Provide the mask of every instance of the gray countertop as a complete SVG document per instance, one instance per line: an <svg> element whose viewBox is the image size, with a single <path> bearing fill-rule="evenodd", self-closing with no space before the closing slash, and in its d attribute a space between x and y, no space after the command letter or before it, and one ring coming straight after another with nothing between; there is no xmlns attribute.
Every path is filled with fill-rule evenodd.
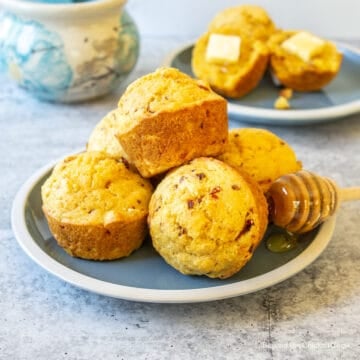
<svg viewBox="0 0 360 360"><path fill-rule="evenodd" d="M358 359L360 355L360 201L342 204L338 214L334 235L328 247L316 261L300 273L281 283L258 292L235 298L207 303L187 304L158 304L134 302L105 297L79 289L51 275L36 264L20 249L11 230L10 213L13 199L21 184L40 167L55 159L84 147L91 130L106 113L115 107L124 86L116 93L95 101L73 105L50 104L37 101L11 83L8 79L0 76L0 169L0 200L0 359L245 359ZM291 144L306 168L334 179L342 186L360 185L360 113L337 121L312 126L294 127L263 126L277 134ZM187 39L143 38L141 56L135 70L127 80L127 84L139 76L152 71L161 64L166 54L184 43ZM240 128L251 124L237 123Z"/></svg>

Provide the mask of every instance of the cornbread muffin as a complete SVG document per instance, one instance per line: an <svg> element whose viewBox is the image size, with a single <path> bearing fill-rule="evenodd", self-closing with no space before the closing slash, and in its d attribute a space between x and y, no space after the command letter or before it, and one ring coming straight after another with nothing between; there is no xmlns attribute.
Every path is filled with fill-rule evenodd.
<svg viewBox="0 0 360 360"><path fill-rule="evenodd" d="M276 27L266 11L259 6L253 5L242 5L240 6L232 7L225 9L217 14L209 24L209 31L215 33L224 31L230 33L240 34L253 40L259 40L266 42L272 34L276 31Z"/></svg>
<svg viewBox="0 0 360 360"><path fill-rule="evenodd" d="M156 71L142 77L131 84L120 99L116 115L121 127L117 136L131 163L135 165L142 176L148 178L166 171L199 156L215 156L221 153L224 149L227 138L228 125L226 100L212 91L209 86L192 78L173 68L161 68Z"/></svg>
<svg viewBox="0 0 360 360"><path fill-rule="evenodd" d="M297 160L296 155L292 148L283 140L273 133L265 129L249 128L242 128L238 129L231 129L229 132L229 137L225 152L217 158L232 166L238 170L245 172L258 183L262 190L266 192L273 182L279 177L285 174L295 172L302 168L301 162Z"/></svg>
<svg viewBox="0 0 360 360"><path fill-rule="evenodd" d="M264 196L255 183L250 183L238 172L228 165L216 159L201 157L193 160L189 163L170 172L157 187L150 201L148 222L154 247L165 260L169 264L185 275L205 275L212 278L228 278L237 272L248 262L263 236L267 225L267 204Z"/></svg>
<svg viewBox="0 0 360 360"><path fill-rule="evenodd" d="M267 68L269 58L269 54L266 44L260 41L254 41L246 37L241 37L240 54L235 62L222 61L212 62L207 59L207 54L209 42L213 33L207 32L200 37L195 44L192 54L192 70L196 77L209 83L212 89L223 96L230 98L239 98L245 95L254 89L260 82ZM216 34L238 36L239 34L225 30L218 30Z"/></svg>
<svg viewBox="0 0 360 360"><path fill-rule="evenodd" d="M126 163L99 152L87 152L68 157L56 165L51 175L42 186L42 193L43 209L51 231L58 243L70 255L86 259L101 260L110 260L127 256L141 245L147 232L146 219L148 212L148 205L152 192L152 187L149 182L129 170Z"/></svg>
<svg viewBox="0 0 360 360"><path fill-rule="evenodd" d="M342 61L342 54L336 50L336 46L332 42L317 38L315 40L319 43L318 50L309 56L303 58L293 51L288 51L292 49L287 45L286 41L292 38L296 35L303 34L305 32L287 31L282 31L273 35L270 39L268 43L271 54L270 61L271 70L281 84L297 91L315 91L321 89L331 81L338 73L340 69Z"/></svg>
<svg viewBox="0 0 360 360"><path fill-rule="evenodd" d="M127 155L121 146L116 136L116 135L120 129L120 125L116 115L117 110L113 110L104 117L95 127L90 135L87 145L87 151L91 151L104 152L111 156L121 159L122 158L128 160Z"/></svg>

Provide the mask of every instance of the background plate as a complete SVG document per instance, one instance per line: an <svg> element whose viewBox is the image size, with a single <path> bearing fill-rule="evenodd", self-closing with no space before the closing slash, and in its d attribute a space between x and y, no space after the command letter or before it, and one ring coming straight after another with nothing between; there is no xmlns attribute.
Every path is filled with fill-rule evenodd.
<svg viewBox="0 0 360 360"><path fill-rule="evenodd" d="M11 218L13 231L18 242L25 252L37 263L49 272L66 281L81 288L105 295L130 300L153 302L180 303L208 301L236 296L256 291L280 282L292 276L306 267L319 256L326 247L332 235L336 219L331 219L314 231L303 236L297 248L286 253L278 254L272 253L266 249L264 240L259 246L250 262L238 273L229 279L223 280L211 279L204 277L183 275L165 263L152 247L150 240L145 241L144 245L128 258L114 261L98 262L79 259L71 257L59 247L50 232L41 207L41 186L52 170L55 162L41 169L25 182L14 199ZM275 231L270 228L268 232Z"/></svg>
<svg viewBox="0 0 360 360"><path fill-rule="evenodd" d="M228 108L229 116L233 119L247 122L263 124L290 125L303 125L324 122L341 118L348 115L360 112L360 50L356 49L344 44L336 43L338 48L343 54L343 61L340 72L334 80L326 87L320 91L304 93L295 92L291 102L291 110L276 110L273 106L274 102L278 96L279 89L273 83L268 72L257 88L247 95L238 100L228 99ZM194 77L191 67L191 57L193 45L188 45L178 50L169 56L164 65L174 67Z"/></svg>

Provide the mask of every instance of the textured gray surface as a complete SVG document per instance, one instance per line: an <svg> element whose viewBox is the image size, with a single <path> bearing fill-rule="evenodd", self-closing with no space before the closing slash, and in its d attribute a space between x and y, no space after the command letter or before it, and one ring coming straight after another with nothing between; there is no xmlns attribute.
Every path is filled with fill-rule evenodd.
<svg viewBox="0 0 360 360"><path fill-rule="evenodd" d="M118 93L90 103L74 105L59 105L39 102L17 88L8 80L0 76L0 169L0 355L1 359L160 359L358 359L360 355L360 201L341 205L333 239L321 257L296 276L280 284L256 293L232 299L210 303L174 305L137 303L108 298L80 290L50 275L25 255L18 245L11 230L10 219L11 203L19 187L36 170L50 161L83 147L91 130L100 119L115 106L123 88ZM306 168L333 178L342 186L360 185L360 114L339 121L310 127L266 127L291 143ZM184 39L158 39L143 39L141 59L127 82L155 69L167 53L183 43ZM250 126L239 122L237 126Z"/></svg>

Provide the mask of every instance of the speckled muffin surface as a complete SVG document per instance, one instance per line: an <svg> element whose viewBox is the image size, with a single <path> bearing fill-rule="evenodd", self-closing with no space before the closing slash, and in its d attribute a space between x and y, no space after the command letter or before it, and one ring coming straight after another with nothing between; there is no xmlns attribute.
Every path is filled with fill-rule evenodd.
<svg viewBox="0 0 360 360"><path fill-rule="evenodd" d="M127 168L127 164L98 152L87 152L68 157L56 165L51 175L42 186L42 193L43 209L51 231L60 246L64 248L70 255L81 258L97 260L109 260L127 256L141 245L147 232L146 219L148 212L148 205L152 192L152 187L149 182Z"/></svg>
<svg viewBox="0 0 360 360"><path fill-rule="evenodd" d="M154 247L169 264L184 274L195 275L205 275L212 278L227 278L239 271L249 260L262 238L267 224L267 208L266 201L262 193L256 193L248 182L235 170L226 164L215 159L202 157L194 160L170 172L157 187L150 201L148 222Z"/></svg>
<svg viewBox="0 0 360 360"><path fill-rule="evenodd" d="M225 152L217 158L239 170L247 173L252 179L256 181L264 192L266 191L277 178L285 174L295 172L302 168L302 163L298 160L294 151L286 142L275 134L265 129L249 128L239 128L229 130L229 140L227 144Z"/></svg>
<svg viewBox="0 0 360 360"><path fill-rule="evenodd" d="M317 54L308 62L303 61L300 57L285 50L281 45L288 39L297 33L296 31L279 31L271 37L268 43L270 54L270 64L271 70L278 80L286 87L299 91L314 91L319 90L331 82L336 76L340 70L342 61L342 55L337 49L334 43L326 41L321 51Z"/></svg>
<svg viewBox="0 0 360 360"><path fill-rule="evenodd" d="M223 151L227 138L228 123L227 112L227 103L225 99L213 92L207 84L193 79L187 75L174 68L161 68L156 71L140 78L131 84L120 99L117 113L122 129L117 136L123 148L128 155L130 160L136 167L143 177L151 177L200 156L215 156Z"/></svg>

